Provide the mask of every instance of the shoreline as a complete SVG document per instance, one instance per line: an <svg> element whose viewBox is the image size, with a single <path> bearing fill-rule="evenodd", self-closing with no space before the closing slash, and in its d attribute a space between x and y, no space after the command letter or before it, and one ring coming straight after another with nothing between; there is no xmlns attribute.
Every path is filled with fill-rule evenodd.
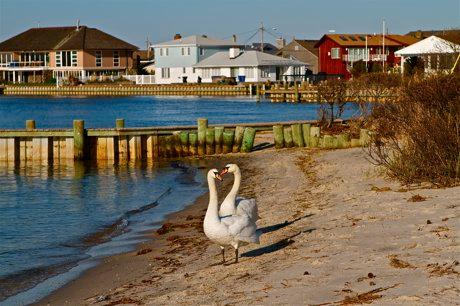
<svg viewBox="0 0 460 306"><path fill-rule="evenodd" d="M362 149L349 149L329 151L301 149L284 149L280 151L268 149L245 155L230 155L215 161L216 167L230 162L238 162L242 170L243 180L240 195L257 199L261 219L257 226L263 233L260 244L242 247L239 264L221 265L219 247L209 242L202 232L202 222L207 203L207 193L185 209L169 216L161 231L152 233L152 240L139 246L138 251L110 257L100 265L41 301L36 305L82 305L151 304L160 305L183 304L247 304L332 305L370 303L374 301L386 304L410 303L425 304L451 304L458 295L460 284L458 230L460 187L441 189L408 188L382 177L366 160ZM219 193L221 199L232 180L227 180ZM415 203L408 201L415 195L420 195L423 201Z"/></svg>

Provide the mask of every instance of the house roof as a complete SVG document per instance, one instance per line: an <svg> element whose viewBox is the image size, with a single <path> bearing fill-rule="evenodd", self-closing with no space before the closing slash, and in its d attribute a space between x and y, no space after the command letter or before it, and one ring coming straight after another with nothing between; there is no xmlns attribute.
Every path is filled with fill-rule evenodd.
<svg viewBox="0 0 460 306"><path fill-rule="evenodd" d="M152 45L155 47L184 45L205 46L237 46L238 44L231 40L224 40L212 38L202 35L194 35L182 38L164 42Z"/></svg>
<svg viewBox="0 0 460 306"><path fill-rule="evenodd" d="M309 51L317 56L318 56L319 52L318 48L314 46L320 41L318 40L304 40L294 39L296 42Z"/></svg>
<svg viewBox="0 0 460 306"><path fill-rule="evenodd" d="M409 46L395 52L396 55L405 56L411 56L423 54L438 54L455 53L460 51L460 45L454 44L453 43L435 36L431 36L427 38Z"/></svg>
<svg viewBox="0 0 460 306"><path fill-rule="evenodd" d="M298 61L284 58L265 53L258 51L245 51L241 53L236 58L229 58L229 51L221 51L223 52L218 52L192 66L197 68L214 67L246 67L269 66L305 66L309 64Z"/></svg>
<svg viewBox="0 0 460 306"><path fill-rule="evenodd" d="M375 35L367 34L325 34L314 46L318 48L320 44L325 40L323 39L329 38L334 41L338 44L342 46L349 46L351 47L356 46L360 46L364 47L366 44L366 35L367 37L367 46L381 46L383 41L382 35L380 34ZM385 37L385 46L398 46L411 44L408 42L413 40L413 38L409 38L403 37L405 35L387 34Z"/></svg>
<svg viewBox="0 0 460 306"><path fill-rule="evenodd" d="M430 30L424 31L420 30L416 31L412 31L406 34L407 36L411 36L416 38L421 39L427 38L434 35L435 36L439 37L454 43L460 44L460 29L450 29L446 30Z"/></svg>
<svg viewBox="0 0 460 306"><path fill-rule="evenodd" d="M0 43L0 51L36 51L59 50L74 50L97 49L101 50L110 49L116 49L137 50L137 47L113 36L95 28L90 28L86 26L77 27L73 26L71 27L58 27L32 28Z"/></svg>
<svg viewBox="0 0 460 306"><path fill-rule="evenodd" d="M275 54L278 52L278 48L272 44L268 43L264 43L263 46L263 51L264 53ZM261 44L262 43L253 43L250 45L245 47L247 48L244 49L249 50L256 50L256 51L260 50Z"/></svg>

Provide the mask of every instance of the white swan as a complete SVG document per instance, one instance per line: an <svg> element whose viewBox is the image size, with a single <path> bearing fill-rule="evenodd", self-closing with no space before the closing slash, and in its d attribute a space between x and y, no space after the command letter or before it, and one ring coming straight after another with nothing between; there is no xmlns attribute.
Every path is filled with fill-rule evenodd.
<svg viewBox="0 0 460 306"><path fill-rule="evenodd" d="M203 227L205 235L212 241L220 246L222 250L223 263L225 263L224 247L229 245L235 249L235 263L238 263L238 250L240 246L250 243L255 243L259 244L259 235L256 224L246 215L238 215L219 217L218 210L218 199L215 179L221 180L219 172L215 169L211 169L207 175L209 190L209 204L205 215Z"/></svg>
<svg viewBox="0 0 460 306"><path fill-rule="evenodd" d="M240 187L241 179L241 172L239 167L235 164L227 164L220 173L221 177L227 173L234 173L234 182L232 187L230 191L222 203L220 207L219 214L220 216L235 215L247 215L254 222L261 218L259 217L257 204L255 199L246 199L241 197L237 197L237 194Z"/></svg>

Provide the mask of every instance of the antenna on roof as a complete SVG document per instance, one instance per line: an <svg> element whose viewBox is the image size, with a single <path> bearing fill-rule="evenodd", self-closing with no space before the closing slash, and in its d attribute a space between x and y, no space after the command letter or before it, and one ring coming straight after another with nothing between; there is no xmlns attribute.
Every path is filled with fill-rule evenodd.
<svg viewBox="0 0 460 306"><path fill-rule="evenodd" d="M77 32L79 29L80 25L80 21L81 20L77 19L76 28Z"/></svg>
<svg viewBox="0 0 460 306"><path fill-rule="evenodd" d="M37 24L37 28L40 28L40 21L38 21Z"/></svg>

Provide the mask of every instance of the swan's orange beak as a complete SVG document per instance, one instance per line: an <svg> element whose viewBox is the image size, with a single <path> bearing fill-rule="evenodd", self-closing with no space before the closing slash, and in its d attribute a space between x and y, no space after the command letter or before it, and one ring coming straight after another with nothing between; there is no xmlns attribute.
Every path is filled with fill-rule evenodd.
<svg viewBox="0 0 460 306"><path fill-rule="evenodd" d="M220 172L220 175L223 176L228 173L228 167L224 167Z"/></svg>
<svg viewBox="0 0 460 306"><path fill-rule="evenodd" d="M216 172L215 177L216 179L220 181L223 181L223 179L221 175L217 173Z"/></svg>

